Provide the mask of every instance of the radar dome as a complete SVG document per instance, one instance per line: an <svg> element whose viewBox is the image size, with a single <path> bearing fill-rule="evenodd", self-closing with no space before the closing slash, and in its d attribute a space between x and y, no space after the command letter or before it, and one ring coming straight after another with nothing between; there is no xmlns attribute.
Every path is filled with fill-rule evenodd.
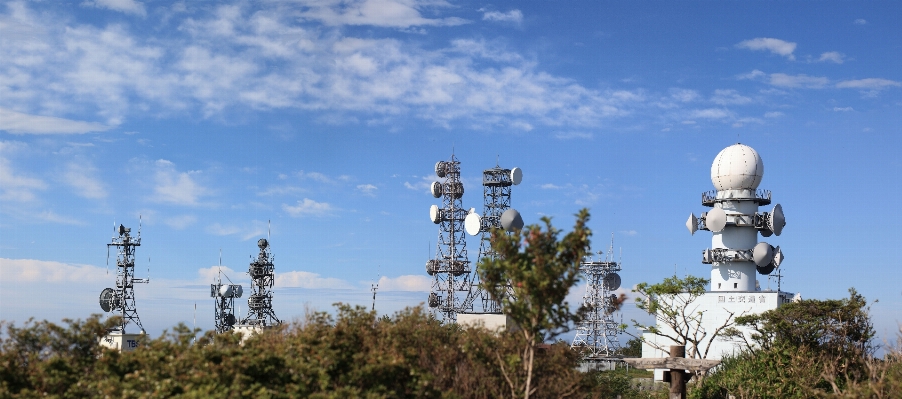
<svg viewBox="0 0 902 399"><path fill-rule="evenodd" d="M737 143L722 150L716 157L711 168L711 175L712 183L718 191L746 189L757 189L763 177L763 163L758 153L749 146Z"/></svg>

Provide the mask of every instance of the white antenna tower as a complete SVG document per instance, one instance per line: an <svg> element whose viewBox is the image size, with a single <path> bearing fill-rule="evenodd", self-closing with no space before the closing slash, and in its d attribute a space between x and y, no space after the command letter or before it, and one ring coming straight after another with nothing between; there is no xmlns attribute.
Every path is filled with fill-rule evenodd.
<svg viewBox="0 0 902 399"><path fill-rule="evenodd" d="M522 180L522 170L516 167L512 169L502 169L496 162L496 167L484 170L482 183L484 198L483 216L473 212L466 216L465 225L468 234L475 236L480 235L480 246L477 260L488 258L495 259L498 255L491 247L491 231L495 228L502 228L509 231L522 228L523 224L522 218L517 210L511 208L511 186L520 184ZM496 299L491 297L480 284L478 273L472 273L469 293L461 308L461 313L496 314L501 314L500 298ZM513 291L508 284L507 295L513 298ZM473 305L479 300L481 308ZM510 222L511 225L505 226L503 222Z"/></svg>
<svg viewBox="0 0 902 399"><path fill-rule="evenodd" d="M614 318L617 296L613 292L620 288L621 279L618 273L621 269L620 263L613 261L613 232L612 242L604 261L594 261L590 255L581 264L581 269L587 280L587 285L583 300L584 306L589 309L585 317L577 326L577 332L571 344L571 349L580 351L586 360L599 360L612 358L618 354L620 347L618 336L619 331L617 323ZM600 250L597 255L605 255Z"/></svg>
<svg viewBox="0 0 902 399"><path fill-rule="evenodd" d="M117 230L118 236L114 236L111 243L107 244L108 254L110 247L115 246L117 250L117 271L116 288L106 288L100 293L99 301L101 309L106 312L118 311L122 319L120 325L109 330L125 334L126 325L134 323L144 334L144 330L137 312L135 302L134 284L149 283L149 279L134 278L135 250L140 244L140 230L137 238L131 238L130 229L120 224Z"/></svg>
<svg viewBox="0 0 902 399"><path fill-rule="evenodd" d="M434 278L427 303L435 314L446 322L454 322L463 302L470 290L470 262L467 255L464 228L465 219L468 213L462 204L464 188L460 178L460 161L452 154L450 161L438 161L435 166L435 172L439 178L444 178L444 182L432 182L431 192L435 198L442 198L442 207L435 205L430 206L430 220L440 226L435 257L426 262L426 272Z"/></svg>

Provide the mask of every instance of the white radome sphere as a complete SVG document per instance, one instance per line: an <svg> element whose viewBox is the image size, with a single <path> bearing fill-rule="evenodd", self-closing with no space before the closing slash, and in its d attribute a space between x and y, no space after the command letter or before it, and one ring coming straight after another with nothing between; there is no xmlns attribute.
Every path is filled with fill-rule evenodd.
<svg viewBox="0 0 902 399"><path fill-rule="evenodd" d="M761 158L757 152L749 146L737 143L722 150L715 158L711 168L711 180L717 191L747 189L756 189L762 180L764 168Z"/></svg>

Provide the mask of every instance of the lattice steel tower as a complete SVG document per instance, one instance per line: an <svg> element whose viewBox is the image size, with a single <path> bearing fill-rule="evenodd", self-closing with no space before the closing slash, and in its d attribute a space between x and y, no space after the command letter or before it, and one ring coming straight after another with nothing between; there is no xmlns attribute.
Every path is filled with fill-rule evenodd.
<svg viewBox="0 0 902 399"><path fill-rule="evenodd" d="M211 295L214 299L214 318L216 331L220 333L230 330L237 322L235 314L235 298L241 298L243 291L242 285L235 284L222 284L222 274L221 269L216 283L211 285Z"/></svg>
<svg viewBox="0 0 902 399"><path fill-rule="evenodd" d="M477 263L486 257L494 259L498 256L491 247L491 232L493 228L502 228L502 215L511 208L511 185L518 185L522 180L522 172L520 168L504 169L496 165L496 167L484 170L482 183L483 189L484 207L482 216L474 213L467 215L465 226L468 234L480 236L480 245ZM480 285L478 273L472 273L469 293L462 307L462 313L488 313L497 314L501 313L500 301L493 299ZM512 290L508 288L508 295L513 296Z"/></svg>
<svg viewBox="0 0 902 399"><path fill-rule="evenodd" d="M241 324L244 325L258 327L266 327L281 324L281 320L277 318L272 308L272 289L274 282L274 272L273 255L271 254L268 240L261 238L258 242L258 246L260 250L257 258L250 263L248 273L252 279L251 284L251 291L248 301L248 315L242 320Z"/></svg>
<svg viewBox="0 0 902 399"><path fill-rule="evenodd" d="M442 208L435 205L430 206L430 217L433 223L440 225L435 258L427 261L426 272L434 278L428 300L428 305L435 313L440 314L445 322L455 322L457 313L461 311L465 299L470 290L470 280L471 270L466 248L464 224L468 211L462 207L462 199L464 188L460 178L460 161L452 154L450 161L438 161L435 166L435 172L439 178L444 178L443 182L432 182L431 191L435 198L442 198Z"/></svg>
<svg viewBox="0 0 902 399"><path fill-rule="evenodd" d="M101 308L107 312L118 310L122 319L120 325L110 330L124 334L126 326L133 322L144 334L144 330L136 309L134 287L135 283L149 283L149 279L135 278L135 249L141 243L140 228L136 238L131 238L130 229L120 225L116 230L119 236L114 236L111 243L107 244L108 248L117 247L117 269L116 288L106 288L101 292L99 300Z"/></svg>
<svg viewBox="0 0 902 399"><path fill-rule="evenodd" d="M586 292L583 298L583 303L589 310L577 327L577 331L570 348L582 352L585 359L599 359L610 358L618 355L620 348L618 337L618 324L613 317L616 307L617 296L611 293L620 287L621 279L617 272L621 270L619 263L612 261L612 247L604 261L594 261L590 255L581 264L581 269L587 280Z"/></svg>

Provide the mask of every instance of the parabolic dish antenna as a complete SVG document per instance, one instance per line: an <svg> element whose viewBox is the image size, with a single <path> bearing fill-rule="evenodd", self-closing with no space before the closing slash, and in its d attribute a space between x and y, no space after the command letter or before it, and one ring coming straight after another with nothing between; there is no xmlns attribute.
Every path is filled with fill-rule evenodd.
<svg viewBox="0 0 902 399"><path fill-rule="evenodd" d="M752 256L755 264L759 267L764 267L768 265L773 261L774 255L774 248L769 244L765 242L760 242L754 247Z"/></svg>
<svg viewBox="0 0 902 399"><path fill-rule="evenodd" d="M267 240L268 239L262 238L258 240L258 246L260 249L264 249L268 247L269 244Z"/></svg>
<svg viewBox="0 0 902 399"><path fill-rule="evenodd" d="M113 289L109 288L105 288L101 293L99 297L99 303L102 310L106 312L109 312L118 308L118 297Z"/></svg>
<svg viewBox="0 0 902 399"><path fill-rule="evenodd" d="M435 198L440 198L442 195L442 184L439 182L433 182L431 185L430 189L431 193L434 197Z"/></svg>
<svg viewBox="0 0 902 399"><path fill-rule="evenodd" d="M773 263L778 268L784 259L784 256L779 246L777 246L774 252Z"/></svg>
<svg viewBox="0 0 902 399"><path fill-rule="evenodd" d="M713 232L720 232L725 228L726 224L726 213L720 208L713 208L711 211L707 212L705 223L708 229Z"/></svg>
<svg viewBox="0 0 902 399"><path fill-rule="evenodd" d="M775 266L772 262L771 264L761 267L762 266L757 266L756 268L757 272L763 275L768 275L772 273L775 269Z"/></svg>
<svg viewBox="0 0 902 399"><path fill-rule="evenodd" d="M475 236L479 234L481 230L481 216L474 212L468 214L465 219L465 229L468 234Z"/></svg>
<svg viewBox="0 0 902 399"><path fill-rule="evenodd" d="M780 204L776 204L773 209L768 220L768 227L772 232L778 236L781 234L782 230L785 225L785 217L782 210L782 206Z"/></svg>
<svg viewBox="0 0 902 399"><path fill-rule="evenodd" d="M524 223L520 214L516 209L510 208L503 213L500 218L501 224L503 229L507 231L513 231L523 229Z"/></svg>
<svg viewBox="0 0 902 399"><path fill-rule="evenodd" d="M227 298L240 298L243 293L243 289L241 285L224 285L220 287L220 296Z"/></svg>
<svg viewBox="0 0 902 399"><path fill-rule="evenodd" d="M617 290L621 285L621 277L616 273L610 273L605 276L603 280L603 285L604 283L606 289L610 291Z"/></svg>
<svg viewBox="0 0 902 399"><path fill-rule="evenodd" d="M513 167L515 168L511 169L510 176L511 181L513 185L518 185L521 183L522 179L522 170L517 167Z"/></svg>
<svg viewBox="0 0 902 399"><path fill-rule="evenodd" d="M697 229L698 220L695 215L691 213L689 218L686 223L686 227L693 236Z"/></svg>
<svg viewBox="0 0 902 399"><path fill-rule="evenodd" d="M443 161L438 161L435 165L435 172L438 177L441 178L445 177L446 174L444 168L445 170L445 162Z"/></svg>
<svg viewBox="0 0 902 399"><path fill-rule="evenodd" d="M235 316L233 314L229 313L224 316L223 320L226 325L230 327L234 325L237 321Z"/></svg>
<svg viewBox="0 0 902 399"><path fill-rule="evenodd" d="M440 221L440 211L437 205L431 205L430 208L430 219L433 223L438 224Z"/></svg>

